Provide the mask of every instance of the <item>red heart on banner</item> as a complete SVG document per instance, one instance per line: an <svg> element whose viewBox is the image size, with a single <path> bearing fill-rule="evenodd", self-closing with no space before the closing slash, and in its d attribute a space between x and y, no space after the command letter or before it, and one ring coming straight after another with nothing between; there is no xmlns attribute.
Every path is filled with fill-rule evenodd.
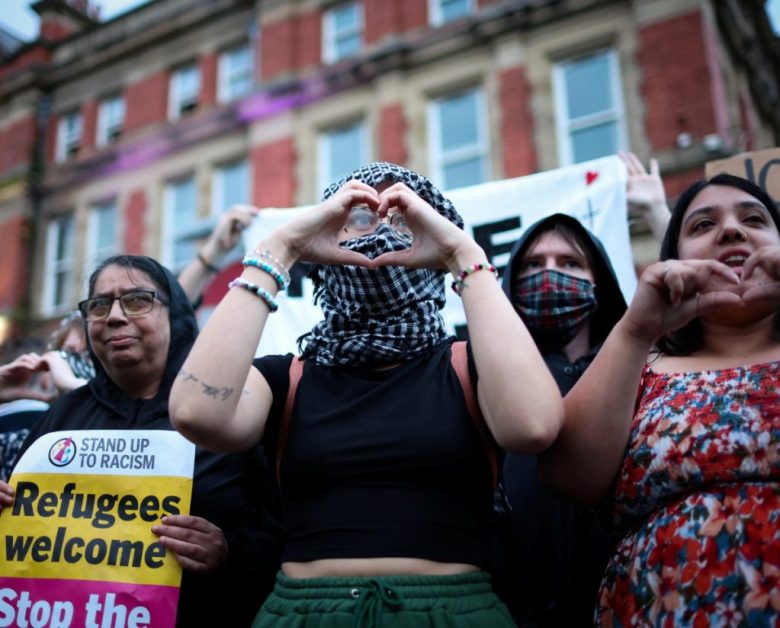
<svg viewBox="0 0 780 628"><path fill-rule="evenodd" d="M586 184L589 185L593 183L597 178L598 176L598 172L594 171L587 171L586 174Z"/></svg>

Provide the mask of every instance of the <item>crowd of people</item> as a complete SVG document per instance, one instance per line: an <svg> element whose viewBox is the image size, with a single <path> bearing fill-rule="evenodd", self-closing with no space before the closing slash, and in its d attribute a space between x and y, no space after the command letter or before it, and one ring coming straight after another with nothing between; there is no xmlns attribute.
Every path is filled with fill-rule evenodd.
<svg viewBox="0 0 780 628"><path fill-rule="evenodd" d="M192 309L222 259L232 255L257 209L239 205L225 214L192 263L176 278L152 258L122 254L102 261L90 277L87 297L56 331L46 349L19 344L0 367L0 427L5 406L19 402L12 443L3 442L0 506L13 504L12 461L45 433L78 429L175 429L197 445L191 513L167 516L150 529L184 569L177 625L225 625L265 627L494 626L776 625L780 620L780 385L780 212L765 190L730 174L695 183L668 210L657 163L621 153L628 175L627 199L661 243L658 262L643 271L630 304L626 302L603 244L571 215L553 214L528 227L515 244L502 276L468 232L454 204L423 176L391 163L371 163L325 189L321 202L269 233L243 257L243 269L200 332ZM298 340L298 354L254 356L296 262L307 262L324 319ZM468 341L454 341L441 318L448 275L466 313Z"/></svg>

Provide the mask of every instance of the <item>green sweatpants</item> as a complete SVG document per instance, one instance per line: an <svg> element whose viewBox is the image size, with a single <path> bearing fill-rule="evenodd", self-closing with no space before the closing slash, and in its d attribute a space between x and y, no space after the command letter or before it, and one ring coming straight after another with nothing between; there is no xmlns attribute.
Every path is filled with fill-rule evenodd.
<svg viewBox="0 0 780 628"><path fill-rule="evenodd" d="M505 606L492 591L489 574L481 572L449 576L392 576L295 579L284 576L280 571L273 591L259 612L253 624L253 628L507 628L516 626Z"/></svg>

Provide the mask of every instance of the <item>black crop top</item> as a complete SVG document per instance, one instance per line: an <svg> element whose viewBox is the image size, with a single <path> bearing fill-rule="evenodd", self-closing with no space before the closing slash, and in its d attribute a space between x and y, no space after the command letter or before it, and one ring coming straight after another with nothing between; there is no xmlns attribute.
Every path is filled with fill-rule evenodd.
<svg viewBox="0 0 780 628"><path fill-rule="evenodd" d="M467 411L460 382L450 363L449 342L431 354L383 371L368 371L347 367L324 367L306 362L299 384L280 470L285 534L282 562L305 562L324 558L412 557L450 563L467 563L489 570L492 515L492 480L488 457L477 430ZM254 363L271 386L274 400L264 436L272 459L289 382L289 366L292 355L260 357Z"/></svg>

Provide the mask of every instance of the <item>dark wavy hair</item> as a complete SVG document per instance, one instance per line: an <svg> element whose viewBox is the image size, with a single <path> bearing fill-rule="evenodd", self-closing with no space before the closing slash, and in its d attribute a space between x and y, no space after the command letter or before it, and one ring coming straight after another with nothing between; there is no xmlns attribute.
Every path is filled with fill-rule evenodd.
<svg viewBox="0 0 780 628"><path fill-rule="evenodd" d="M708 180L699 180L687 188L680 196L673 210L660 250L660 260L679 259L679 239L683 221L686 211L693 200L703 189L712 185L728 186L739 189L753 197L765 206L769 212L779 233L780 231L780 213L777 206L770 196L761 188L747 179L728 174L719 174ZM663 354L677 356L689 355L703 346L703 333L699 319L695 318L683 327L665 335L655 344ZM780 311L774 320L773 337L780 340Z"/></svg>

